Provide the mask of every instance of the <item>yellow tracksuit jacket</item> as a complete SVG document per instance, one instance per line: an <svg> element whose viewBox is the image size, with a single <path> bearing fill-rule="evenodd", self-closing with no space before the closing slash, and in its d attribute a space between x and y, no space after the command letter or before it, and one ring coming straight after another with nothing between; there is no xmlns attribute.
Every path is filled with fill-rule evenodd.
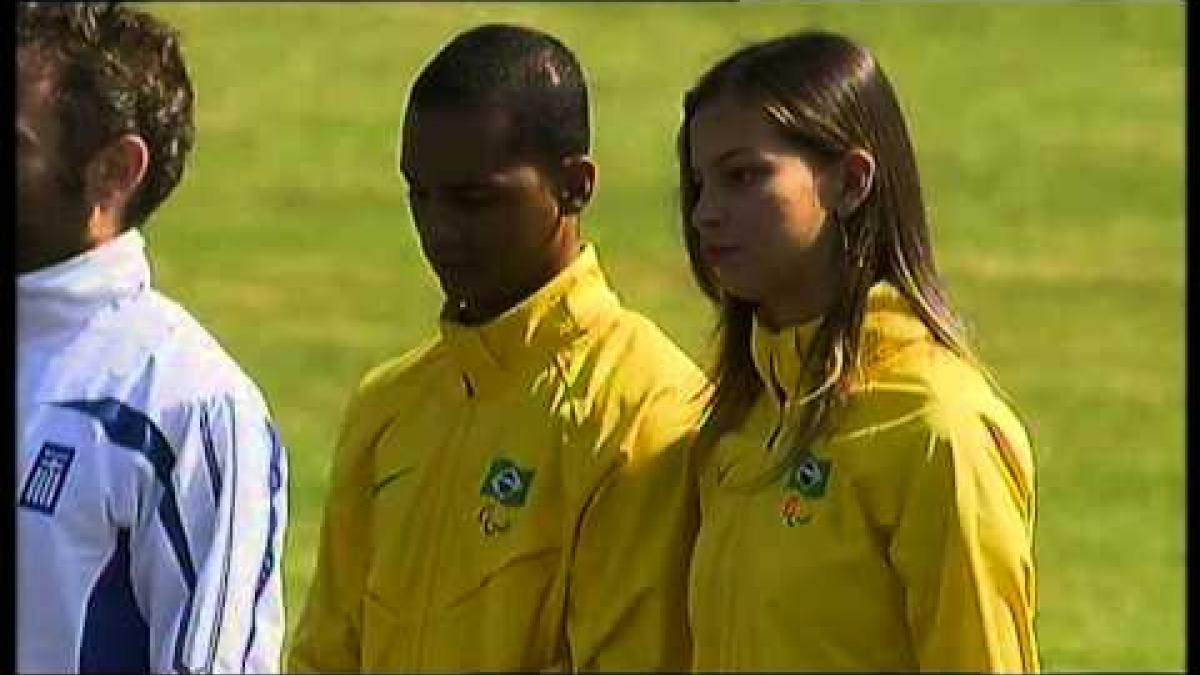
<svg viewBox="0 0 1200 675"><path fill-rule="evenodd" d="M895 288L881 283L870 290L862 344L870 358L863 385L853 394L849 409L834 422L834 436L810 451L769 484L754 482L777 456L764 450L783 451L813 377L805 378L801 360L820 320L777 332L755 325L752 358L767 390L742 428L722 438L701 470L702 521L691 570L690 607L697 670L936 671L1032 671L1040 668L1033 628L1035 577L1032 558L1034 505L1032 452L1023 426L977 371L938 345Z"/></svg>
<svg viewBox="0 0 1200 675"><path fill-rule="evenodd" d="M686 446L699 421L707 379L653 323L621 306L605 281L590 244L566 270L527 300L481 328L442 322L440 338L369 373L348 407L334 461L315 578L288 663L293 671L686 670L691 647L686 622L687 567L700 513Z"/></svg>

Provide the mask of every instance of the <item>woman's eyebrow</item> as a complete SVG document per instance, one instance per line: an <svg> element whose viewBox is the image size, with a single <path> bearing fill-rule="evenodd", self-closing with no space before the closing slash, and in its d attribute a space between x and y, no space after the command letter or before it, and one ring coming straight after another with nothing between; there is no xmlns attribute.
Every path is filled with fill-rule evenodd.
<svg viewBox="0 0 1200 675"><path fill-rule="evenodd" d="M753 149L747 146L739 146L725 150L721 153L708 164L711 166L719 166L737 158L740 155L753 153Z"/></svg>

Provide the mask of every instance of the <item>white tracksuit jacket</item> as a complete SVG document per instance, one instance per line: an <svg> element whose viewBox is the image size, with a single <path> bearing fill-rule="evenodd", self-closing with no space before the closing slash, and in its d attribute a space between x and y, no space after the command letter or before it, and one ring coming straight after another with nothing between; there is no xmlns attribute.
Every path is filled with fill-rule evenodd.
<svg viewBox="0 0 1200 675"><path fill-rule="evenodd" d="M214 339L179 306L152 289L142 235L134 228L109 243L66 261L18 277L16 477L17 519L17 671L22 672L278 672L284 625L281 572L287 502L287 458L262 395Z"/></svg>

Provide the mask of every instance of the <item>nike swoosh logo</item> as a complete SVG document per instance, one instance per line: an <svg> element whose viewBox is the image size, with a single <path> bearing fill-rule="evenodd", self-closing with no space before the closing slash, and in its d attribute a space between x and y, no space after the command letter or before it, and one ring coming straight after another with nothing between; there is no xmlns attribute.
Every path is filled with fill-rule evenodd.
<svg viewBox="0 0 1200 675"><path fill-rule="evenodd" d="M373 498L382 489L397 479L413 471L415 467L406 467L397 470L384 478L373 486L370 493Z"/></svg>

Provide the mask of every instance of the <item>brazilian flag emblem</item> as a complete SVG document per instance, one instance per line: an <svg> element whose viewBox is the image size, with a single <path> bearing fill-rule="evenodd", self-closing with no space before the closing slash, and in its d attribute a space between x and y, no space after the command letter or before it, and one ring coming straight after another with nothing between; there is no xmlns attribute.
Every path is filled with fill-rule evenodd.
<svg viewBox="0 0 1200 675"><path fill-rule="evenodd" d="M496 458L491 464L486 473L481 490L481 495L492 498L496 502L504 506L513 507L523 506L526 501L530 485L534 476L534 471L530 469L524 469L512 461L505 458Z"/></svg>
<svg viewBox="0 0 1200 675"><path fill-rule="evenodd" d="M798 492L807 499L816 499L824 496L828 482L831 468L831 461L808 454L802 458L790 472L787 477L786 487Z"/></svg>
<svg viewBox="0 0 1200 675"><path fill-rule="evenodd" d="M806 454L800 460L786 475L784 488L785 494L780 509L780 515L788 527L794 527L805 524L812 520L815 514L814 501L824 496L828 485L831 468L831 461L817 457L811 454Z"/></svg>

